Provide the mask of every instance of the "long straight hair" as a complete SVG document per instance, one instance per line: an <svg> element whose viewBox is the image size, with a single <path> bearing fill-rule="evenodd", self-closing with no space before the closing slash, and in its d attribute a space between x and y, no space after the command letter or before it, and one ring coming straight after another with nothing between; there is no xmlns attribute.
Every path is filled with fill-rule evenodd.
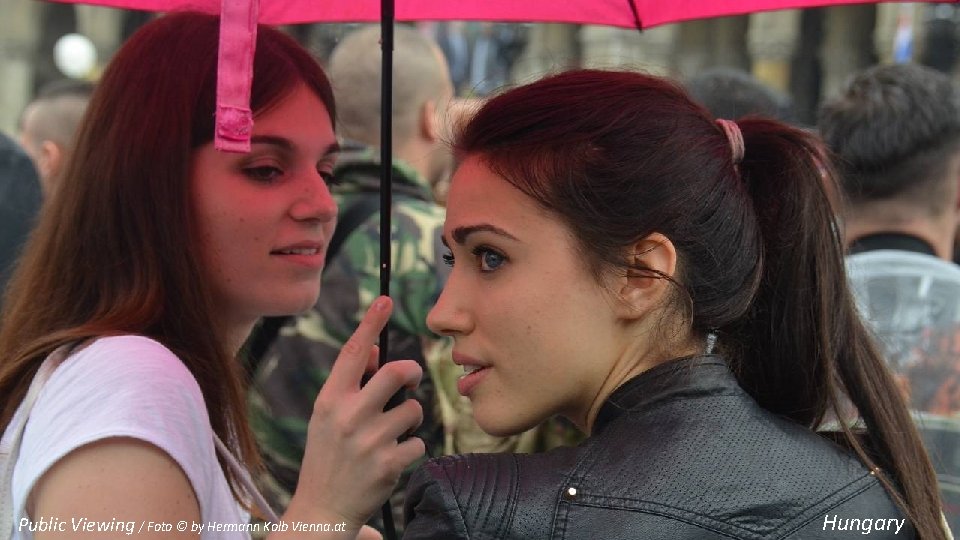
<svg viewBox="0 0 960 540"><path fill-rule="evenodd" d="M0 333L0 431L6 428L44 358L58 346L108 335L137 334L153 338L174 352L194 376L202 392L213 431L229 444L252 470L260 466L259 455L246 418L244 377L232 351L225 350L224 331L209 292L210 273L202 264L196 214L190 188L190 163L195 150L213 139L219 19L213 16L182 12L162 17L144 26L120 49L98 84L81 127L71 162L67 166L58 193L47 203L6 290ZM300 84L308 86L324 104L333 120L335 112L331 88L319 65L296 42L273 28L258 28L251 105L254 115L278 102ZM244 504L250 505L230 467L223 467L235 496Z"/></svg>
<svg viewBox="0 0 960 540"><path fill-rule="evenodd" d="M740 384L764 409L815 430L828 415L842 418L846 396L856 406L868 429L865 434L855 433L843 422L842 440L870 470L880 469L879 479L909 517L922 539L942 539L939 494L933 469L894 381L861 321L848 286L838 228L828 195L836 180L815 137L774 120L742 119L738 123L745 142L745 156L736 163L727 135L706 110L692 101L674 82L638 73L579 70L556 75L508 92L487 102L464 128L456 143L458 153L479 155L492 170L554 214L570 229L596 278L613 269L669 279L624 260L625 248L654 232L663 233L677 248L679 273L671 280L683 290L678 307L696 336L715 335Z"/></svg>

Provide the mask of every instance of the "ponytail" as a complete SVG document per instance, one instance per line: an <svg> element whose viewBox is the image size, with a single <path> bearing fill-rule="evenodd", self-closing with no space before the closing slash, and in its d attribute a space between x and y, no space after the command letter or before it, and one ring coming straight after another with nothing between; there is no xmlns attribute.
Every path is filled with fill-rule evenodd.
<svg viewBox="0 0 960 540"><path fill-rule="evenodd" d="M481 156L490 169L562 220L576 239L589 269L599 278L608 269L664 277L623 258L624 249L654 232L670 238L677 252L678 309L690 324L692 337L718 336L717 347L729 361L741 384L765 409L815 430L828 417L842 418L848 398L868 427L861 435L843 422L840 438L881 481L924 539L943 539L935 475L899 391L859 317L847 283L839 232L830 203L834 179L816 137L772 120L754 119L719 123L672 81L639 73L577 70L542 79L488 100L457 136L456 151Z"/></svg>
<svg viewBox="0 0 960 540"><path fill-rule="evenodd" d="M840 442L850 448L877 477L914 524L920 539L944 539L935 473L920 438L892 376L859 315L847 281L839 228L827 193L837 185L816 139L805 133L768 120L748 119L739 122L745 142L745 155L738 168L756 215L761 241L758 288L752 304L743 317L720 330L733 369L741 384L763 408L814 429L833 417L840 420ZM850 425L846 399L855 407L867 430L858 434Z"/></svg>

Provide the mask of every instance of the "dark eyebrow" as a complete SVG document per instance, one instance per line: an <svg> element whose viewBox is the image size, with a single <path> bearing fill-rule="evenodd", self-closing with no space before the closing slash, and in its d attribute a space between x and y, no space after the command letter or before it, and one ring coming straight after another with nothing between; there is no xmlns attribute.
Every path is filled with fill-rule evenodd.
<svg viewBox="0 0 960 540"><path fill-rule="evenodd" d="M293 143L288 139L284 137L271 135L255 135L251 137L251 144L267 144L277 146L286 151L292 151L294 147ZM336 141L327 147L323 153L323 157L326 158L340 153L341 147Z"/></svg>
<svg viewBox="0 0 960 540"><path fill-rule="evenodd" d="M479 232L490 232L514 241L519 241L517 238L504 230L491 224L479 224L477 225L457 227L452 233L452 237L457 244L463 245L471 234ZM446 238L442 238L443 244L449 248Z"/></svg>

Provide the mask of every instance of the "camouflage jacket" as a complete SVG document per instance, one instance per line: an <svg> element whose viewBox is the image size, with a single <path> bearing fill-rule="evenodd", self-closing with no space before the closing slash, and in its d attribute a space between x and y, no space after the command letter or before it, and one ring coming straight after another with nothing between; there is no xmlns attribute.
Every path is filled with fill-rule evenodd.
<svg viewBox="0 0 960 540"><path fill-rule="evenodd" d="M267 471L257 479L268 501L281 512L287 505L297 483L313 403L344 343L356 328L365 310L379 293L379 265L380 217L376 212L349 234L324 271L319 299L313 309L285 323L255 371L248 399L251 423L259 442ZM492 437L482 432L473 421L468 400L457 393L456 380L464 372L451 361L452 341L433 334L426 326L426 315L438 298L450 268L441 261L446 249L440 240L445 211L434 202L428 183L404 163L393 163L394 196L392 214L392 268L390 289L395 305L389 328L389 358L417 360L425 369L421 384L411 395L423 405L424 420L416 434L424 440L429 456L478 451L532 451L550 448L566 442L573 431L552 425L510 438ZM343 215L361 197L375 196L379 191L379 164L370 150L341 155L335 174L341 180L333 192ZM404 486L416 463L402 476L391 500L398 531L401 525ZM375 516L370 525L381 528L380 516Z"/></svg>

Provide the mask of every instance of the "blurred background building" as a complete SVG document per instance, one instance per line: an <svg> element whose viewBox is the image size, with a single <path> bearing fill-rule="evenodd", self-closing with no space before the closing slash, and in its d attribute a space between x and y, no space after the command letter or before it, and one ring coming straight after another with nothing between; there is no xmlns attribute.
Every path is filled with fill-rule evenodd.
<svg viewBox="0 0 960 540"><path fill-rule="evenodd" d="M750 71L763 82L792 96L798 122L811 126L820 97L831 94L854 71L876 63L916 61L956 75L960 45L960 10L952 5L913 3L885 3L881 4L780 11L683 23L639 31L596 26L462 22L418 22L417 27L435 38L447 54L459 95L484 95L510 83L527 81L552 71L575 66L634 68L685 79L708 67L727 66ZM23 108L46 83L66 76L93 80L123 40L153 15L141 12L23 0L4 0L0 20L0 130L14 135ZM323 59L337 41L352 25L319 24L290 27L289 31Z"/></svg>

